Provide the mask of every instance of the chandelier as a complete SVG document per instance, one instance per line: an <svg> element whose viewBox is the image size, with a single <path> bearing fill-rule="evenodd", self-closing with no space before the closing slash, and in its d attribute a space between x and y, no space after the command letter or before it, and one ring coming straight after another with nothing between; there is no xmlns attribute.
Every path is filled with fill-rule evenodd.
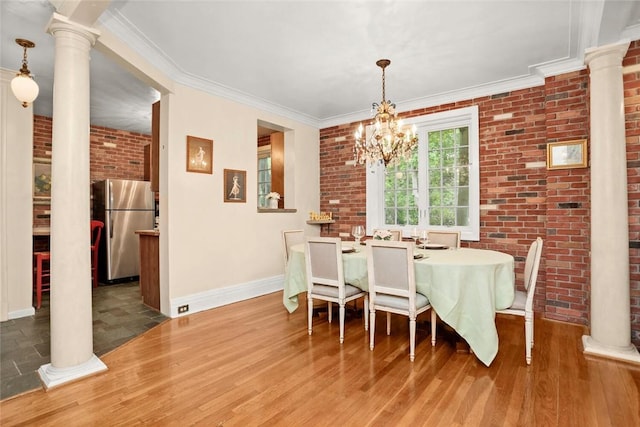
<svg viewBox="0 0 640 427"><path fill-rule="evenodd" d="M367 139L361 123L355 134L354 158L357 164L362 164L366 162L371 166L377 163L383 164L386 168L389 164L393 164L401 158L409 159L418 142L415 126L409 131L404 130L402 121L397 119L396 105L385 99L385 68L392 62L387 59L380 59L376 63L382 70L382 100L380 104L372 103L372 109L375 113L373 134Z"/></svg>
<svg viewBox="0 0 640 427"><path fill-rule="evenodd" d="M19 38L15 40L17 44L21 46L24 50L21 70L11 82L11 88L15 96L25 108L35 100L39 92L39 88L28 68L27 55L27 49L35 47L34 43L28 40Z"/></svg>

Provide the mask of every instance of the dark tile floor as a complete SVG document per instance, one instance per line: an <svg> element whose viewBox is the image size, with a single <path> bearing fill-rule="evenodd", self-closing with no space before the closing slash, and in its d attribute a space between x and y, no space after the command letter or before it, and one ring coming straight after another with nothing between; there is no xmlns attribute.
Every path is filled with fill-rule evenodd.
<svg viewBox="0 0 640 427"><path fill-rule="evenodd" d="M34 316L11 320L0 323L0 399L4 399L42 386L37 371L40 366L50 362L49 293L44 293L42 306ZM93 289L93 328L94 354L99 356L112 350L167 319L164 315L142 304L138 282L129 282L124 284L101 286Z"/></svg>

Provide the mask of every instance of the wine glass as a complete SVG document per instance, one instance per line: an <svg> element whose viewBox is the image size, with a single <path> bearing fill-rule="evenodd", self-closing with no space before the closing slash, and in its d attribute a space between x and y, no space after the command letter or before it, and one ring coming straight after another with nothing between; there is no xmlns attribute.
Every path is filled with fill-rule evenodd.
<svg viewBox="0 0 640 427"><path fill-rule="evenodd" d="M424 248L425 248L429 240L429 234L427 230L421 230L419 234L419 240L421 241L423 249Z"/></svg>
<svg viewBox="0 0 640 427"><path fill-rule="evenodd" d="M356 244L360 244L360 241L363 236L364 238L365 232L364 227L360 225L357 225L352 227L352 229L351 233L355 239L356 243Z"/></svg>
<svg viewBox="0 0 640 427"><path fill-rule="evenodd" d="M416 227L414 227L411 232L411 237L414 241L414 245L417 245L417 241L420 236L419 231L420 230Z"/></svg>

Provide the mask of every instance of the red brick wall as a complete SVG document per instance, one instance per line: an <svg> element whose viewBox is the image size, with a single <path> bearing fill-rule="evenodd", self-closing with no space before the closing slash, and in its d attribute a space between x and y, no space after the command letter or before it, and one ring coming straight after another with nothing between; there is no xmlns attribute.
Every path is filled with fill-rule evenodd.
<svg viewBox="0 0 640 427"><path fill-rule="evenodd" d="M590 177L588 168L556 170L546 170L546 146L548 142L589 139L589 125L588 70L546 78L543 86L401 113L404 118L477 105L479 109L480 129L480 186L481 220L480 241L463 244L470 247L493 249L513 254L516 259L516 280L521 289L525 258L531 241L540 235L545 243L536 290L535 310L548 318L587 325L589 320L590 234ZM352 225L366 223L366 188L364 167L344 164L353 159L354 134L359 122L326 128L320 130L320 211L332 212L336 223L332 225L330 234L349 233ZM630 204L632 339L635 345L640 344L640 72L625 75L627 119L627 141L629 160L629 192ZM640 63L640 45L635 41L627 55L624 65ZM496 120L495 115L512 114L510 118ZM340 204L330 204L329 200L340 200Z"/></svg>
<svg viewBox="0 0 640 427"><path fill-rule="evenodd" d="M640 345L640 72L632 72L624 75L626 136L629 210L630 254L630 281L632 341L636 346ZM640 65L640 41L635 41L631 45L623 62L623 66Z"/></svg>
<svg viewBox="0 0 640 427"><path fill-rule="evenodd" d="M546 296L545 317L574 323L588 324L590 288L589 280L590 274L589 242L590 232L590 177L588 168L547 170L547 207L546 217L547 233L545 257L546 263ZM547 142L588 139L589 125L588 70L547 78L545 84L545 104Z"/></svg>
<svg viewBox="0 0 640 427"><path fill-rule="evenodd" d="M499 250L513 254L516 258L517 283L523 283L524 260L531 242L539 235L546 240L545 218L546 210L546 175L545 114L544 110L545 94L543 86L408 112L402 117L410 117L477 105L479 109L480 133L480 181L481 225L479 242L463 243L464 246ZM359 122L321 130L320 166L321 172L321 211L332 211L336 224L331 229L334 235L343 232L348 233L352 225L366 223L366 187L364 167L347 166L345 162L353 159L354 132ZM542 264L538 280L536 299L537 310L542 311L545 304L544 288L545 282L545 270ZM507 120L494 117L509 113L513 116ZM340 204L329 205L330 199L340 199ZM534 162L543 162L532 167Z"/></svg>
<svg viewBox="0 0 640 427"><path fill-rule="evenodd" d="M123 179L142 180L144 173L144 145L151 143L151 137L148 135L96 126L90 126L90 177L92 182L109 178L114 179ZM34 116L34 161L51 161L52 119L47 117L39 116ZM34 227L48 227L50 205L34 205Z"/></svg>

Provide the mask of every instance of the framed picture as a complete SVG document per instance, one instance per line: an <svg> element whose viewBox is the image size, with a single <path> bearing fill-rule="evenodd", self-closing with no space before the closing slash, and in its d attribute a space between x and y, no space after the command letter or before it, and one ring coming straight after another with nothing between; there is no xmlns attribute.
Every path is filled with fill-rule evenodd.
<svg viewBox="0 0 640 427"><path fill-rule="evenodd" d="M231 202L246 203L246 171L228 169L224 169L224 202Z"/></svg>
<svg viewBox="0 0 640 427"><path fill-rule="evenodd" d="M33 195L34 199L45 200L51 198L51 163L33 163Z"/></svg>
<svg viewBox="0 0 640 427"><path fill-rule="evenodd" d="M186 168L187 172L191 172L212 174L213 168L213 140L195 137L193 136L187 136L187 150Z"/></svg>
<svg viewBox="0 0 640 427"><path fill-rule="evenodd" d="M547 169L557 169L580 168L587 167L587 139L577 140L561 142L547 143Z"/></svg>

